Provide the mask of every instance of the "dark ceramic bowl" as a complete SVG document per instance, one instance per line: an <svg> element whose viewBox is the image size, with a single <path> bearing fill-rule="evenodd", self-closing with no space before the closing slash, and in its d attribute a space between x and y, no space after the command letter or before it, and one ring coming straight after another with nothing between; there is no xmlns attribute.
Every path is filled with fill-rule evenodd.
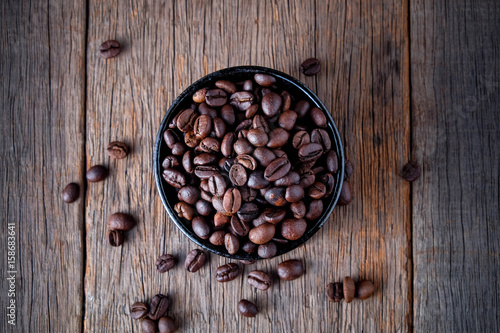
<svg viewBox="0 0 500 333"><path fill-rule="evenodd" d="M337 152L339 163L339 170L335 177L335 187L331 196L324 200L324 210L321 216L314 222L308 222L308 228L303 236L295 241L289 241L285 244L278 244L277 257L298 247L314 235L324 224L328 219L338 200L343 182L344 172L344 153L338 130L326 107L316 95L300 81L288 75L270 68L251 66L239 66L225 69L214 72L200 79L191 85L177 97L168 110L160 126L157 136L154 152L154 167L156 184L163 204L171 219L186 236L199 246L216 254L234 259L243 260L260 259L256 252L251 254L246 253L240 249L235 255L228 254L223 246L215 246L208 241L200 238L193 232L188 222L178 217L174 210L174 206L178 202L176 190L165 182L162 176L162 161L168 154L168 148L162 137L173 117L192 103L192 95L198 90L204 87L213 86L216 81L223 79L237 82L252 78L257 73L270 74L276 78L278 87L288 90L296 100L305 99L311 103L311 107L315 106L324 111L327 117L328 125L327 130L332 138L332 149Z"/></svg>

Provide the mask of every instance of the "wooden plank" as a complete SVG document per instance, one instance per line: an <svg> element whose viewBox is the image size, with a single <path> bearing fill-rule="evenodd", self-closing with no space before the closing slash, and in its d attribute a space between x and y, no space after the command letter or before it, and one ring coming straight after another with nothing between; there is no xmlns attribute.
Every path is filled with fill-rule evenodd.
<svg viewBox="0 0 500 333"><path fill-rule="evenodd" d="M406 8L397 1L382 5L341 3L335 1L221 1L165 1L125 3L89 1L88 70L87 166L101 162L110 167L112 175L106 181L89 187L87 205L87 266L85 282L86 304L85 329L89 331L139 331L139 324L128 317L130 305L136 301L149 299L156 293L167 293L173 299L170 314L176 318L184 331L195 332L316 332L336 330L376 330L399 331L407 330L411 321L411 267L408 237L410 229L409 186L398 178L399 167L409 155L409 98ZM211 254L208 265L195 274L186 273L182 266L186 253L195 246L186 239L167 217L156 192L151 162L156 131L166 110L175 97L193 81L217 69L244 64L269 66L286 72L304 81L329 106L344 138L347 154L357 167L352 182L356 198L351 206L336 209L329 223L304 246L287 255L247 267L238 279L226 284L217 283L213 278L216 268L229 260ZM274 272L277 264L288 258L303 258L306 263L307 275L301 279L286 283L276 280L273 288L266 292L256 292L246 284L246 274L254 268ZM379 290L370 300L348 304L330 304L324 294L325 284L340 280L346 275L374 280ZM128 233L127 241L122 248L110 248L105 241L107 216L117 211L130 212L137 217L139 225ZM131 143L133 152L126 160L110 161L104 153L105 145L116 138ZM99 44L108 38L116 38L127 46L116 59L105 61L96 56ZM311 55L323 60L323 70L317 77L307 78L299 73L299 64ZM166 252L175 255L181 263L163 276L155 271L154 262L157 256ZM257 318L248 320L237 314L236 305L241 298L253 299L262 311Z"/></svg>
<svg viewBox="0 0 500 333"><path fill-rule="evenodd" d="M3 224L0 238L2 282L0 286L0 302L2 310L0 332L77 332L82 330L83 310L83 279L84 247L83 236L84 202L83 197L71 204L64 204L60 194L67 183L76 182L83 186L84 175L85 91L85 45L86 15L85 4L80 1L48 2L2 1L0 8L0 76L2 80L0 91L2 110L0 114L0 180L0 214ZM16 311L15 326L8 323L7 308L11 300L15 300ZM11 222L14 229L15 245L8 243L8 226ZM13 268L8 266L8 252L11 244L15 249ZM15 290L10 298L11 286L6 279L15 275Z"/></svg>
<svg viewBox="0 0 500 333"><path fill-rule="evenodd" d="M412 190L413 207L414 303L415 329L424 332L498 332L500 328L498 309L500 294L498 279L500 236L498 225L500 218L499 202L500 128L500 116L498 112L500 105L500 3L496 1L438 1L432 2L411 0L411 50L412 112L414 157L423 165L422 177L414 183Z"/></svg>

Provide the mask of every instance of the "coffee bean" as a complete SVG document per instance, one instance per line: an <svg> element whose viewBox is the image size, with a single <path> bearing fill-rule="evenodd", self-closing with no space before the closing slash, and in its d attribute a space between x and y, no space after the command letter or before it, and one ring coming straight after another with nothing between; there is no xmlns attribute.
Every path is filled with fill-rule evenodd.
<svg viewBox="0 0 500 333"><path fill-rule="evenodd" d="M131 215L124 213L114 213L109 217L108 222L108 228L111 230L116 230L127 231L131 229L136 225L136 221L135 220Z"/></svg>
<svg viewBox="0 0 500 333"><path fill-rule="evenodd" d="M249 222L256 218L259 214L259 209L257 205L253 203L243 203L241 207L237 213L238 217L244 222Z"/></svg>
<svg viewBox="0 0 500 333"><path fill-rule="evenodd" d="M110 246L117 247L122 245L124 240L124 235L122 231L118 230L108 230L108 242Z"/></svg>
<svg viewBox="0 0 500 333"><path fill-rule="evenodd" d="M228 104L227 104L223 106L221 110L221 117L224 121L225 123L229 125L233 125L234 124L236 119L235 116L234 110L232 106Z"/></svg>
<svg viewBox="0 0 500 333"><path fill-rule="evenodd" d="M188 204L184 202L179 202L174 206L174 210L177 214L179 218L184 218L189 221L194 217L194 211L192 207Z"/></svg>
<svg viewBox="0 0 500 333"><path fill-rule="evenodd" d="M239 241L238 237L229 233L228 232L225 236L224 244L229 254L234 255L239 249Z"/></svg>
<svg viewBox="0 0 500 333"><path fill-rule="evenodd" d="M266 201L272 205L280 207L286 205L287 203L286 199L285 198L286 188L282 187L275 187L270 189L265 193L265 197Z"/></svg>
<svg viewBox="0 0 500 333"><path fill-rule="evenodd" d="M240 189L242 200L246 202L250 202L254 201L257 195L257 190L247 187L242 187Z"/></svg>
<svg viewBox="0 0 500 333"><path fill-rule="evenodd" d="M229 173L229 177L233 185L238 186L244 186L247 181L247 175L246 170L242 165L238 163L234 163L231 167Z"/></svg>
<svg viewBox="0 0 500 333"><path fill-rule="evenodd" d="M196 103L201 103L205 102L205 97L208 90L208 88L202 88L194 93L193 97L193 101Z"/></svg>
<svg viewBox="0 0 500 333"><path fill-rule="evenodd" d="M257 161L251 156L246 154L242 154L237 156L234 161L237 164L239 164L249 170L255 170L257 166Z"/></svg>
<svg viewBox="0 0 500 333"><path fill-rule="evenodd" d="M238 306L238 311L245 317L254 317L256 316L258 312L258 308L251 302L247 300L243 299L239 301Z"/></svg>
<svg viewBox="0 0 500 333"><path fill-rule="evenodd" d="M286 188L285 197L286 201L292 203L300 201L304 196L304 190L302 186L298 185L291 185Z"/></svg>
<svg viewBox="0 0 500 333"><path fill-rule="evenodd" d="M270 132L270 128L268 122L264 116L260 115L255 115L252 122L252 128L255 129L261 130L266 133L266 134Z"/></svg>
<svg viewBox="0 0 500 333"><path fill-rule="evenodd" d="M299 185L300 185L304 188L306 188L312 185L315 181L316 177L313 172L309 170L300 174L300 178Z"/></svg>
<svg viewBox="0 0 500 333"><path fill-rule="evenodd" d="M346 180L344 180L340 194L338 203L341 207L342 206L349 204L352 200L353 198L351 188L349 182Z"/></svg>
<svg viewBox="0 0 500 333"><path fill-rule="evenodd" d="M184 154L186 151L187 150L186 145L180 142L178 142L173 145L171 150L172 154L176 156L180 156Z"/></svg>
<svg viewBox="0 0 500 333"><path fill-rule="evenodd" d="M237 90L236 86L233 82L226 80L220 80L216 82L215 81L215 86L225 91L229 94L234 94Z"/></svg>
<svg viewBox="0 0 500 333"><path fill-rule="evenodd" d="M287 142L289 138L289 134L285 129L281 128L274 128L269 134L269 140L267 144L267 147L272 148L278 148L284 146Z"/></svg>
<svg viewBox="0 0 500 333"><path fill-rule="evenodd" d="M269 289L272 283L272 279L271 279L270 275L262 271L256 270L252 271L248 274L248 280L247 280L250 285L259 290L265 291L265 290Z"/></svg>
<svg viewBox="0 0 500 333"><path fill-rule="evenodd" d="M223 196L221 197L213 196L211 201L214 208L219 212L225 215L233 215L226 211L223 205Z"/></svg>
<svg viewBox="0 0 500 333"><path fill-rule="evenodd" d="M282 104L281 96L273 92L270 92L263 96L261 103L262 110L265 115L270 118L275 116L281 108Z"/></svg>
<svg viewBox="0 0 500 333"><path fill-rule="evenodd" d="M289 160L285 157L281 157L276 159L267 166L264 172L264 177L269 181L275 181L285 176L289 172L291 168L291 164Z"/></svg>
<svg viewBox="0 0 500 333"><path fill-rule="evenodd" d="M176 114L169 123L168 126L170 129L174 129L177 128L177 119L179 115L180 114Z"/></svg>
<svg viewBox="0 0 500 333"><path fill-rule="evenodd" d="M250 230L249 234L249 238L253 243L258 244L264 244L268 242L274 237L275 231L275 225L274 225L270 223L265 223L261 225Z"/></svg>
<svg viewBox="0 0 500 333"><path fill-rule="evenodd" d="M188 254L185 261L185 269L188 271L193 273L197 271L202 267L206 260L206 255L203 251L198 249L195 249L188 253Z"/></svg>
<svg viewBox="0 0 500 333"><path fill-rule="evenodd" d="M227 103L227 95L225 91L221 89L214 89L207 91L207 92L205 96L205 101L209 106L214 107L218 107L222 106Z"/></svg>
<svg viewBox="0 0 500 333"><path fill-rule="evenodd" d="M241 195L240 191L236 188L231 188L227 189L224 195L223 202L223 206L226 212L233 214L236 214L239 209L240 209L241 205Z"/></svg>
<svg viewBox="0 0 500 333"><path fill-rule="evenodd" d="M156 261L155 265L158 272L163 273L164 273L171 269L175 264L175 259L172 255L168 254L164 254L159 257Z"/></svg>
<svg viewBox="0 0 500 333"><path fill-rule="evenodd" d="M246 109L245 113L245 117L248 119L253 118L255 116L259 109L259 104L254 104L252 105Z"/></svg>
<svg viewBox="0 0 500 333"><path fill-rule="evenodd" d="M192 205L195 204L198 199L200 195L200 193L199 189L193 186L184 186L179 190L178 195L178 199Z"/></svg>
<svg viewBox="0 0 500 333"><path fill-rule="evenodd" d="M310 105L308 101L304 100L301 100L296 103L294 111L297 113L299 119L305 117L308 112L310 108Z"/></svg>
<svg viewBox="0 0 500 333"><path fill-rule="evenodd" d="M269 139L268 135L262 130L260 129L250 129L248 132L247 138L250 143L256 147L262 147L266 145L268 143Z"/></svg>
<svg viewBox="0 0 500 333"><path fill-rule="evenodd" d="M258 246L254 243L250 241L248 241L244 243L242 247L242 250L247 253L254 253L256 251Z"/></svg>
<svg viewBox="0 0 500 333"><path fill-rule="evenodd" d="M228 132L224 137L221 146L221 151L223 155L227 157L231 157L233 154L233 146L236 140L236 134L233 132Z"/></svg>
<svg viewBox="0 0 500 333"><path fill-rule="evenodd" d="M279 118L278 121L279 126L287 131L291 131L293 128L297 119L297 114L296 112L291 110L287 110L282 113Z"/></svg>
<svg viewBox="0 0 500 333"><path fill-rule="evenodd" d="M156 322L156 321L146 318L145 318L141 320L141 332L144 333L158 333L158 326Z"/></svg>
<svg viewBox="0 0 500 333"><path fill-rule="evenodd" d="M320 182L316 182L310 186L308 190L308 196L314 199L319 199L323 197L326 193L326 185Z"/></svg>
<svg viewBox="0 0 500 333"><path fill-rule="evenodd" d="M330 150L327 155L326 158L326 167L328 172L333 173L337 173L338 169L338 158L336 152L332 150Z"/></svg>
<svg viewBox="0 0 500 333"><path fill-rule="evenodd" d="M351 161L350 160L346 160L344 166L344 180L350 178L350 177L354 171L354 167Z"/></svg>
<svg viewBox="0 0 500 333"><path fill-rule="evenodd" d="M197 212L202 216L209 216L212 212L213 208L212 204L204 200L198 200L196 203L195 207Z"/></svg>
<svg viewBox="0 0 500 333"><path fill-rule="evenodd" d="M295 259L290 259L279 264L277 270L278 275L280 279L284 280L289 281L296 279L303 275L305 270L303 266L302 261Z"/></svg>
<svg viewBox="0 0 500 333"><path fill-rule="evenodd" d="M323 204L322 200L312 200L309 204L305 218L310 221L316 220L316 219L320 217L323 211Z"/></svg>
<svg viewBox="0 0 500 333"><path fill-rule="evenodd" d="M297 172L293 171L291 171L281 178L276 180L274 183L275 186L287 186L298 185L300 181L300 176Z"/></svg>
<svg viewBox="0 0 500 333"><path fill-rule="evenodd" d="M196 112L192 109L186 109L180 113L178 118L177 119L177 128L182 132L188 132L193 130L193 126L197 117Z"/></svg>
<svg viewBox="0 0 500 333"><path fill-rule="evenodd" d="M239 139L234 143L233 148L235 153L236 152L237 155L250 154L254 151L254 147L251 145L247 139Z"/></svg>
<svg viewBox="0 0 500 333"><path fill-rule="evenodd" d="M253 81L251 80L246 80L242 82L242 87L244 91L252 91L253 89Z"/></svg>
<svg viewBox="0 0 500 333"><path fill-rule="evenodd" d="M292 144L295 149L299 149L302 146L306 144L310 143L310 135L305 131L298 131L294 136L292 140Z"/></svg>
<svg viewBox="0 0 500 333"><path fill-rule="evenodd" d="M297 202L290 205L290 210L292 213L294 218L295 218L299 219L304 217L306 213L306 205L301 201Z"/></svg>
<svg viewBox="0 0 500 333"><path fill-rule="evenodd" d="M223 214L222 212L217 212L214 216L214 226L219 229L230 222L231 221L231 217L228 216Z"/></svg>
<svg viewBox="0 0 500 333"><path fill-rule="evenodd" d="M290 218L284 220L281 225L281 234L285 239L292 240L296 240L303 236L305 232L307 227L307 222L303 219L294 219Z"/></svg>
<svg viewBox="0 0 500 333"><path fill-rule="evenodd" d="M216 273L216 280L219 282L226 282L234 280L239 274L240 270L240 266L234 263L228 263L217 268Z"/></svg>
<svg viewBox="0 0 500 333"><path fill-rule="evenodd" d="M410 182L412 182L419 178L421 173L421 169L419 164L415 161L411 161L404 165L404 166L401 173L401 177Z"/></svg>
<svg viewBox="0 0 500 333"><path fill-rule="evenodd" d="M343 287L341 283L329 283L327 286L326 293L328 298L331 302L335 302L337 303L341 301L344 297L343 292Z"/></svg>
<svg viewBox="0 0 500 333"><path fill-rule="evenodd" d="M321 67L320 62L317 58L307 58L300 66L300 70L304 75L311 76L315 75L319 72Z"/></svg>
<svg viewBox="0 0 500 333"><path fill-rule="evenodd" d="M176 331L177 330L177 326L173 318L166 316L163 317L158 320L158 325L159 333L172 333Z"/></svg>
<svg viewBox="0 0 500 333"><path fill-rule="evenodd" d="M178 160L177 157L173 156L174 155L169 155L163 160L162 164L162 168L165 169L169 169L177 167L180 165Z"/></svg>
<svg viewBox="0 0 500 333"><path fill-rule="evenodd" d="M269 207L263 210L263 217L265 221L273 224L277 224L283 220L286 215L286 210L273 207Z"/></svg>
<svg viewBox="0 0 500 333"><path fill-rule="evenodd" d="M354 299L355 295L355 285L354 280L350 277L346 276L343 281L343 292L346 304L347 303L349 303Z"/></svg>
<svg viewBox="0 0 500 333"><path fill-rule="evenodd" d="M209 239L210 243L216 246L223 246L225 243L225 236L226 232L223 230L220 230L213 232Z"/></svg>
<svg viewBox="0 0 500 333"><path fill-rule="evenodd" d="M326 185L326 190L325 197L329 197L332 193L334 189L335 185L335 179L332 174L328 173L325 173L319 177L319 181Z"/></svg>
<svg viewBox="0 0 500 333"><path fill-rule="evenodd" d="M205 137L200 143L200 149L205 152L212 153L218 153L220 150L220 143L217 139L209 137Z"/></svg>
<svg viewBox="0 0 500 333"><path fill-rule="evenodd" d="M203 114L196 118L196 119L193 126L193 130L195 135L198 139L203 139L209 135L212 129L212 120L210 116Z"/></svg>
<svg viewBox="0 0 500 333"><path fill-rule="evenodd" d="M276 79L273 76L265 74L259 73L258 73L254 75L254 79L257 84L264 87L269 87L275 84L276 83Z"/></svg>
<svg viewBox="0 0 500 333"><path fill-rule="evenodd" d="M168 308L169 304L169 301L167 296L160 294L156 294L151 301L150 306L150 310L148 316L149 318L153 320L157 320L163 316L166 312Z"/></svg>
<svg viewBox="0 0 500 333"><path fill-rule="evenodd" d="M241 91L235 93L230 96L230 104L240 111L246 111L254 102L254 97L252 93L245 91Z"/></svg>
<svg viewBox="0 0 500 333"><path fill-rule="evenodd" d="M247 221L243 221L236 215L235 215L231 217L230 222L231 223L230 228L231 233L232 233L237 236L242 237L246 236L249 233L250 227L249 223Z"/></svg>
<svg viewBox="0 0 500 333"><path fill-rule="evenodd" d="M108 59L113 58L120 54L122 48L119 42L115 40L108 40L106 41L100 45L100 54L102 58Z"/></svg>
<svg viewBox="0 0 500 333"><path fill-rule="evenodd" d="M86 179L90 182L98 182L103 180L108 176L108 172L107 168L101 165L95 165L88 170L86 174Z"/></svg>
<svg viewBox="0 0 500 333"><path fill-rule="evenodd" d="M71 203L77 200L79 196L80 192L80 188L78 184L74 183L69 183L64 189L62 192L62 197L64 202L69 203Z"/></svg>
<svg viewBox="0 0 500 333"><path fill-rule="evenodd" d="M327 119L323 111L316 107L315 107L310 110L310 115L311 119L316 126L321 127L326 127L327 125Z"/></svg>
<svg viewBox="0 0 500 333"><path fill-rule="evenodd" d="M187 147L192 148L194 148L198 146L201 141L202 140L198 137L196 135L194 131L194 130L187 132L184 137L184 141Z"/></svg>
<svg viewBox="0 0 500 333"><path fill-rule="evenodd" d="M277 252L277 247L275 243L271 241L270 242L258 246L258 255L262 258L267 259L271 258L275 256Z"/></svg>
<svg viewBox="0 0 500 333"><path fill-rule="evenodd" d="M194 156L194 152L191 150L189 150L185 152L182 159L182 163L184 170L188 173L193 173L194 171L194 166L193 162Z"/></svg>
<svg viewBox="0 0 500 333"><path fill-rule="evenodd" d="M309 162L317 160L322 154L323 152L323 148L320 144L311 142L311 143L301 145L298 151L298 157L301 162Z"/></svg>
<svg viewBox="0 0 500 333"><path fill-rule="evenodd" d="M365 280L358 282L358 283L356 287L356 297L362 300L364 300L370 297L375 292L375 288L374 284L370 281L366 280Z"/></svg>
<svg viewBox="0 0 500 333"><path fill-rule="evenodd" d="M192 223L192 227L193 231L196 235L202 239L208 239L210 235L210 227L203 216L198 216L193 218Z"/></svg>
<svg viewBox="0 0 500 333"><path fill-rule="evenodd" d="M329 136L327 131L323 129L314 129L311 133L311 142L317 143L320 144L324 152L330 151L331 147L331 140Z"/></svg>
<svg viewBox="0 0 500 333"><path fill-rule="evenodd" d="M125 143L117 141L114 141L109 143L107 147L106 152L109 156L115 159L121 159L125 158L128 154L129 152L129 148Z"/></svg>
<svg viewBox="0 0 500 333"><path fill-rule="evenodd" d="M253 153L253 157L259 162L261 166L266 167L273 161L276 157L272 151L266 148L260 147L259 147L255 149Z"/></svg>
<svg viewBox="0 0 500 333"><path fill-rule="evenodd" d="M165 181L170 185L177 188L180 188L186 185L186 177L179 171L175 169L164 169L162 175Z"/></svg>
<svg viewBox="0 0 500 333"><path fill-rule="evenodd" d="M134 319L136 320L144 318L149 312L149 306L146 304L142 302L135 302L130 308L130 316Z"/></svg>
<svg viewBox="0 0 500 333"><path fill-rule="evenodd" d="M203 179L208 179L212 176L219 173L218 167L206 165L208 166L196 166L194 170L194 173L198 178Z"/></svg>

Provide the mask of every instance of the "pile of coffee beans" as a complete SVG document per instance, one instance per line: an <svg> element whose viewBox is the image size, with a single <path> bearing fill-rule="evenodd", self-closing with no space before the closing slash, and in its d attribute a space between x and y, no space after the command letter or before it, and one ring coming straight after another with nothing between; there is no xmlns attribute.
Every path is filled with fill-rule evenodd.
<svg viewBox="0 0 500 333"><path fill-rule="evenodd" d="M355 297L364 300L370 297L375 292L375 288L374 284L370 281L366 280L361 281L356 284L351 277L348 276L344 278L343 283L329 283L326 288L326 294L328 298L331 302L339 302L343 299L345 299L346 303L350 303Z"/></svg>
<svg viewBox="0 0 500 333"><path fill-rule="evenodd" d="M173 333L178 329L174 319L166 315L169 305L169 300L167 296L160 294L154 296L149 305L143 302L137 302L133 304L130 309L130 316L134 319L141 320L141 328L143 333Z"/></svg>
<svg viewBox="0 0 500 333"><path fill-rule="evenodd" d="M253 78L240 82L221 80L194 93L191 105L175 115L163 137L168 148L162 163L164 180L177 191L178 201L173 207L179 218L186 220L198 237L220 247L231 255L238 253L256 253L262 258L270 258L276 255L281 244L300 239L308 229L322 215L325 205L335 186L336 173L339 169L337 153L332 148L332 138L327 126L327 118L324 111L312 106L308 100L295 100L291 93L280 88L275 77L265 74L255 74Z"/></svg>

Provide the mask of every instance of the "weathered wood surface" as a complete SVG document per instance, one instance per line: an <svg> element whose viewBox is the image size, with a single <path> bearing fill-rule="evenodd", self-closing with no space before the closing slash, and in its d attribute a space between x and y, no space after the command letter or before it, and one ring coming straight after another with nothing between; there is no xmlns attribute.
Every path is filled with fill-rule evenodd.
<svg viewBox="0 0 500 333"><path fill-rule="evenodd" d="M0 106L0 214L2 223L0 235L0 247L2 255L0 261L1 282L0 287L0 301L1 309L0 332L81 332L84 311L83 300L83 272L85 253L83 238L84 224L84 203L82 199L70 205L63 204L60 192L67 183L75 181L83 185L85 167L84 162L85 112L85 43L86 15L85 4L80 1L37 1L29 3L25 1L2 1L0 5ZM8 268L8 223L13 223L15 234L15 269ZM15 327L8 323L7 308L11 299L15 299L16 312ZM15 275L15 298L9 297L10 284L6 279Z"/></svg>
<svg viewBox="0 0 500 333"><path fill-rule="evenodd" d="M498 279L500 240L499 220L500 126L500 4L496 1L474 1L432 2L411 0L411 67L413 146L415 158L423 163L422 178L415 182L412 190L413 206L414 302L414 322L416 330L424 332L500 332L500 289Z"/></svg>

